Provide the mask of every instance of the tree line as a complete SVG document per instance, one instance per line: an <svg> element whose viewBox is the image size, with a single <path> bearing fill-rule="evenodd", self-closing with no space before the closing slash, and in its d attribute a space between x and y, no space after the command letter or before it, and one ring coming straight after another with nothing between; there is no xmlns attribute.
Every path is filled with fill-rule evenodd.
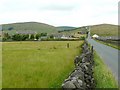
<svg viewBox="0 0 120 90"><path fill-rule="evenodd" d="M10 35L6 32L4 32L2 36L2 41L9 41L7 40L19 41L32 40L37 40L41 37L43 36L47 36L47 33L43 33L31 34L16 34Z"/></svg>

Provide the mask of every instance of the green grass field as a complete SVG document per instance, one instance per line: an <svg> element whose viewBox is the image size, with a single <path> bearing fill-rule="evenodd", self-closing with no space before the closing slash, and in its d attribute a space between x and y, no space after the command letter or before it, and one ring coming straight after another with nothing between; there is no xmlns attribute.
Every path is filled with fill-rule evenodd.
<svg viewBox="0 0 120 90"><path fill-rule="evenodd" d="M3 58L2 62L3 64L3 78L2 87L5 88L59 88L64 80L74 68L73 59L74 61L75 56L79 54L81 52L80 45L84 42L82 41L45 41L41 42L4 42L3 45L3 54L2 52ZM67 48L66 46L68 42L70 44L70 48Z"/></svg>
<svg viewBox="0 0 120 90"><path fill-rule="evenodd" d="M94 76L96 83L96 88L118 88L118 86L117 82L114 77L112 73L104 63L100 57L98 56L96 52L94 54L95 65L94 68Z"/></svg>

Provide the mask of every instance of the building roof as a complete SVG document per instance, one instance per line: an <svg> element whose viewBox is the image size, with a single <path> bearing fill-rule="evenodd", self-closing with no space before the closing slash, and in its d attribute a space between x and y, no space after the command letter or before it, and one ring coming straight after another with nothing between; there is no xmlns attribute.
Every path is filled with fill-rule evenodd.
<svg viewBox="0 0 120 90"><path fill-rule="evenodd" d="M99 36L96 34L95 33L92 37L98 38Z"/></svg>
<svg viewBox="0 0 120 90"><path fill-rule="evenodd" d="M20 34L36 34L36 32L32 31L18 31L15 33Z"/></svg>

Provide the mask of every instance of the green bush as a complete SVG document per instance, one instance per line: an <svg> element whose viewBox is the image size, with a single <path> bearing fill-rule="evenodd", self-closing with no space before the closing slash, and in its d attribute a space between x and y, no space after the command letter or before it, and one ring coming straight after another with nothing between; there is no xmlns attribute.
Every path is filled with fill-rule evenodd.
<svg viewBox="0 0 120 90"><path fill-rule="evenodd" d="M7 33L3 33L2 40L5 41L6 41L12 37Z"/></svg>
<svg viewBox="0 0 120 90"><path fill-rule="evenodd" d="M12 40L17 41L24 41L29 38L29 37L28 33L27 35L18 34L14 34L12 37Z"/></svg>
<svg viewBox="0 0 120 90"><path fill-rule="evenodd" d="M80 39L81 40L85 40L85 36L81 36Z"/></svg>

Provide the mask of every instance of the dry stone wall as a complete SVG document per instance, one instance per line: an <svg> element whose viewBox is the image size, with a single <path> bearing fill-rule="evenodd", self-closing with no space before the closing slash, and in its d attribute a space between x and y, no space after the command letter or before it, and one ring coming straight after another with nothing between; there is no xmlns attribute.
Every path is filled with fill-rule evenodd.
<svg viewBox="0 0 120 90"><path fill-rule="evenodd" d="M69 78L65 79L62 85L62 88L66 90L67 88L75 90L79 89L77 90L91 90L95 88L95 83L93 75L94 60L93 57L93 47L92 45L91 50L87 42L85 40L85 42L82 47L82 54L80 56L76 56L75 61L74 59L75 68L68 77Z"/></svg>

